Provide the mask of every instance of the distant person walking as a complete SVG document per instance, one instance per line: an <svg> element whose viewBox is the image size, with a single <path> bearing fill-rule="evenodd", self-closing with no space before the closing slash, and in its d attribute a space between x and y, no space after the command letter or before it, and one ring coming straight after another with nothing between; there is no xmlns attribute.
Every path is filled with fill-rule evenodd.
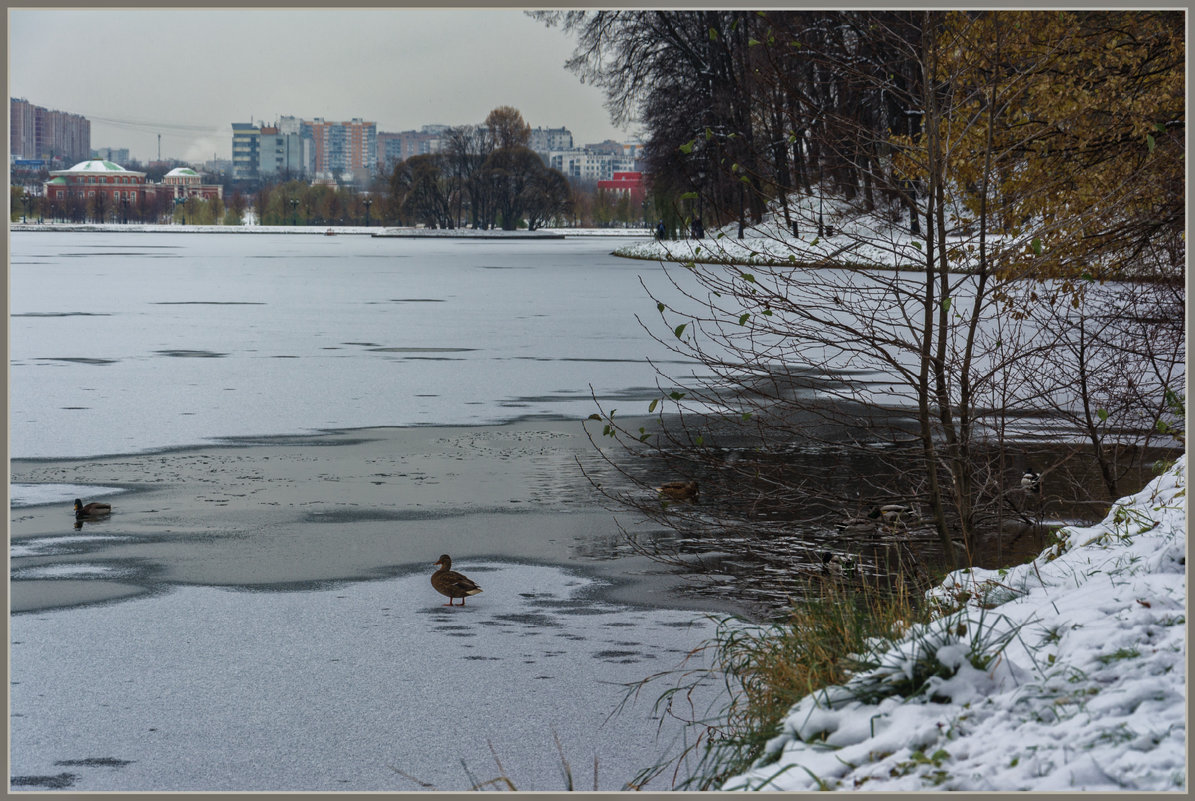
<svg viewBox="0 0 1195 801"><path fill-rule="evenodd" d="M704 235L704 229L700 217L695 217L691 224L691 232L694 239L702 239Z"/></svg>
<svg viewBox="0 0 1195 801"><path fill-rule="evenodd" d="M662 241L665 239L666 233L665 225L662 219L657 223L656 232L656 236L658 240Z"/></svg>

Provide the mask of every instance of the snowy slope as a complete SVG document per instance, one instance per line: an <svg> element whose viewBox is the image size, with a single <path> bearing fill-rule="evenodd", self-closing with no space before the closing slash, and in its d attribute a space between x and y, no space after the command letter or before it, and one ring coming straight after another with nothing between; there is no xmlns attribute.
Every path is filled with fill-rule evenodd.
<svg viewBox="0 0 1195 801"><path fill-rule="evenodd" d="M875 668L857 673L845 684L808 695L794 706L767 753L750 771L727 782L723 789L813 790L1114 791L1181 791L1186 789L1185 693L1185 631L1186 457L1136 495L1121 499L1099 525L1068 529L1032 563L1001 571L957 570L929 595L943 603L945 613L929 625L912 629L900 642L879 645Z"/></svg>

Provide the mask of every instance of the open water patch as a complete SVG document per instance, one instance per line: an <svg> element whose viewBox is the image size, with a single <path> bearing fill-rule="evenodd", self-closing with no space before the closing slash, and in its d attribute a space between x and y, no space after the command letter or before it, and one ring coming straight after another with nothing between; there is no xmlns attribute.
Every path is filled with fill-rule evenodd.
<svg viewBox="0 0 1195 801"><path fill-rule="evenodd" d="M473 348L447 347L374 347L368 349L372 352L395 353L412 353L416 354L437 353L447 353L470 352L477 350Z"/></svg>
<svg viewBox="0 0 1195 801"><path fill-rule="evenodd" d="M174 305L205 305L228 306L263 306L268 304L264 302L254 301L161 301L153 303L153 305L173 306Z"/></svg>
<svg viewBox="0 0 1195 801"><path fill-rule="evenodd" d="M166 258L183 258L182 254L164 253L148 253L137 251L125 251L68 253L57 254L64 258L79 258L112 257L116 256L123 257Z"/></svg>
<svg viewBox="0 0 1195 801"><path fill-rule="evenodd" d="M79 779L79 775L65 772L51 776L47 775L33 775L13 776L10 781L10 787L31 787L52 790L66 789L74 785Z"/></svg>
<svg viewBox="0 0 1195 801"><path fill-rule="evenodd" d="M76 317L105 317L113 315L106 313L84 312L27 312L9 315L15 318L21 317L26 318L53 318Z"/></svg>
<svg viewBox="0 0 1195 801"><path fill-rule="evenodd" d="M118 363L120 360L88 357L38 357L37 361L53 361L87 365L94 366L104 366Z"/></svg>
<svg viewBox="0 0 1195 801"><path fill-rule="evenodd" d="M89 757L81 759L71 759L54 761L55 766L70 767L111 767L118 768L133 764L133 760L126 760L109 757Z"/></svg>
<svg viewBox="0 0 1195 801"><path fill-rule="evenodd" d="M203 350L179 349L172 349L168 350L158 350L153 352L159 355L175 358L220 358L227 357L228 353Z"/></svg>

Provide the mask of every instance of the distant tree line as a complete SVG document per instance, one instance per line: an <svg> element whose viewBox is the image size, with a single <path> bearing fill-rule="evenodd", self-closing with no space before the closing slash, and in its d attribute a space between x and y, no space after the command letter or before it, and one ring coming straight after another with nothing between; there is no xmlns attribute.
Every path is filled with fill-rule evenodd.
<svg viewBox="0 0 1195 801"><path fill-rule="evenodd" d="M614 121L638 120L646 129L647 170L658 198L687 198L690 214L700 208L715 222L758 222L772 200L788 218L790 196L820 187L872 209L895 201L917 231L925 228L925 195L931 182L915 152L938 137L978 199L976 143L963 140L980 129L975 115L991 115L992 180L988 183L997 226L1010 231L1026 218L1058 213L1043 206L1047 197L1059 208L1066 193L1094 197L1110 185L1124 188L1123 202L1103 204L1105 219L1085 227L1088 245L1129 258L1166 238L1171 249L1181 236L1183 215L1181 176L1172 166L1183 155L1184 45L1182 14L1174 11L1049 11L1012 13L895 11L618 10L533 12L533 16L576 35L579 44L567 65L587 82L604 88ZM1031 191L1045 181L1052 193Z"/></svg>
<svg viewBox="0 0 1195 801"><path fill-rule="evenodd" d="M468 226L479 229L500 228L511 231L523 224L533 230L552 221L566 221L571 211L572 193L568 180L560 171L550 168L529 147L531 128L516 109L506 106L493 109L482 124L452 127L445 136L446 146L441 152L414 156L398 163L390 177L387 217L400 224L449 229Z"/></svg>
<svg viewBox="0 0 1195 801"><path fill-rule="evenodd" d="M251 202L257 223L261 225L311 225L320 226L377 224L384 213L383 203L375 199L372 193L363 194L346 187L312 184L297 180L292 180L281 183L265 185L248 197L237 191L228 200L230 224L239 224L243 222Z"/></svg>

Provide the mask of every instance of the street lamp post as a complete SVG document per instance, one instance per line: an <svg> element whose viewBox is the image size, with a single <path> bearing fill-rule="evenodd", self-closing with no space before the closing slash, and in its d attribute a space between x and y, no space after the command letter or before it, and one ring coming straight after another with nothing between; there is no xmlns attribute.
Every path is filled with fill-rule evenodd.
<svg viewBox="0 0 1195 801"><path fill-rule="evenodd" d="M369 227L370 223L370 209L373 202L371 198L367 198L363 200L363 204L365 208L366 214L366 227Z"/></svg>
<svg viewBox="0 0 1195 801"><path fill-rule="evenodd" d="M299 200L293 198L288 201L292 208L292 225L297 226L297 209L299 204Z"/></svg>
<svg viewBox="0 0 1195 801"><path fill-rule="evenodd" d="M29 192L25 192L23 196L23 200L25 208L25 215L22 216L22 223L26 222L27 215L29 216L33 198Z"/></svg>
<svg viewBox="0 0 1195 801"><path fill-rule="evenodd" d="M174 199L175 207L181 209L181 224L185 226L186 225L185 210L185 205L186 199L183 197L179 196Z"/></svg>

